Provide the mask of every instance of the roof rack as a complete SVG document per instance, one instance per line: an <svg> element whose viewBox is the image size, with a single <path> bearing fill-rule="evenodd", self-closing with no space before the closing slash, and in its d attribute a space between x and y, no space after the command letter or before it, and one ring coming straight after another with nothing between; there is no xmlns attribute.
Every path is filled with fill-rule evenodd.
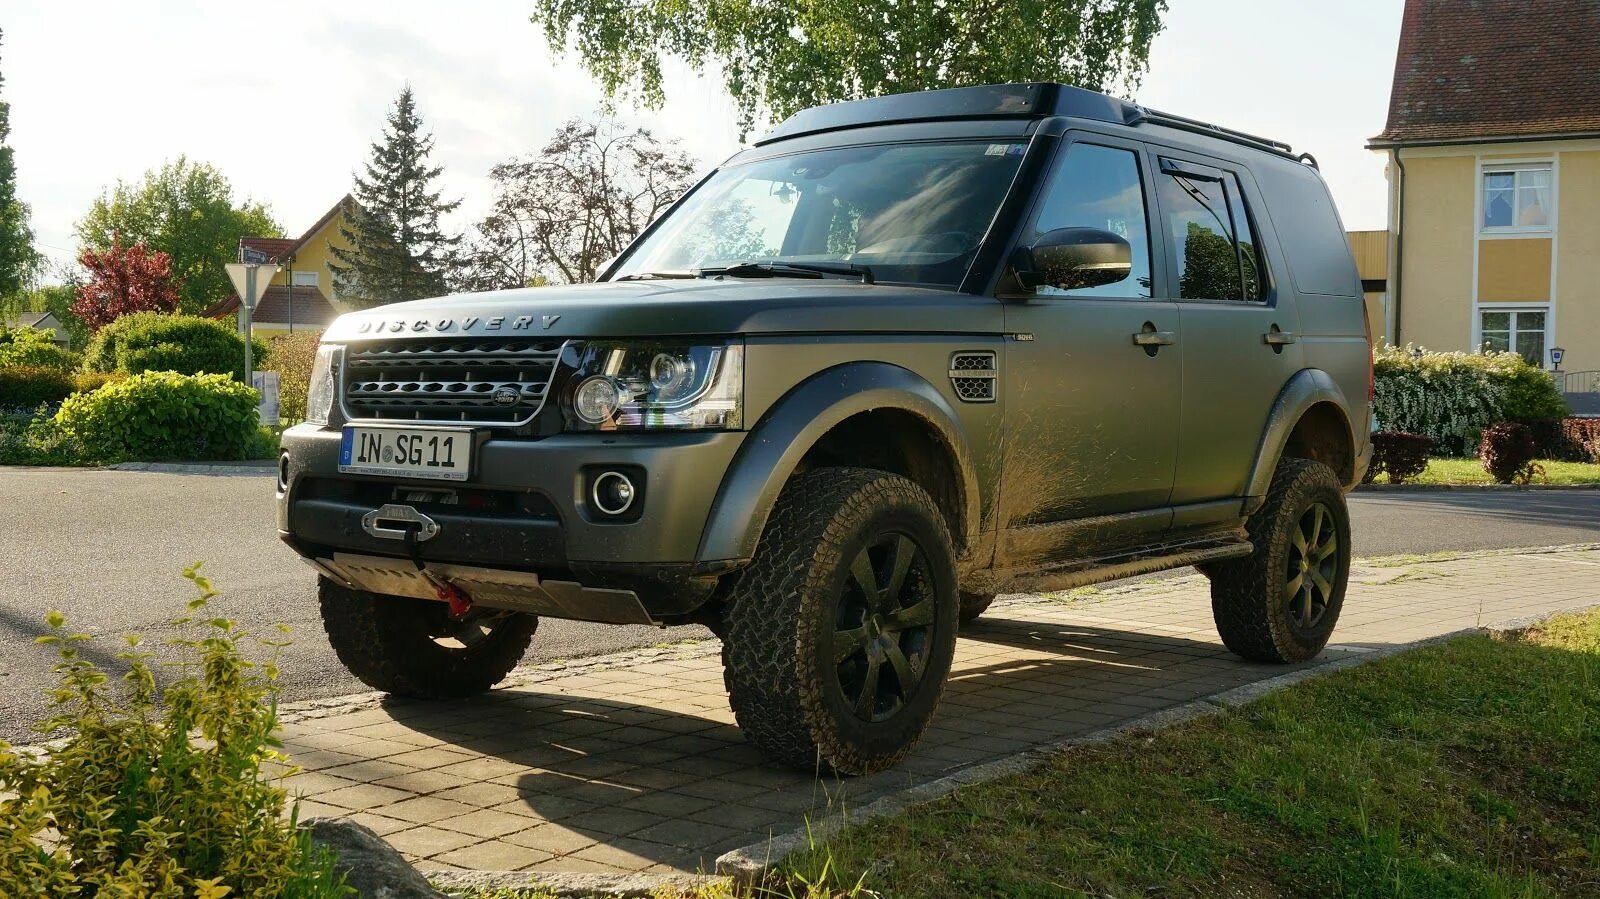
<svg viewBox="0 0 1600 899"><path fill-rule="evenodd" d="M1142 121L1243 144L1293 157L1293 150L1287 143L1188 118L1143 107L1137 107Z"/></svg>
<svg viewBox="0 0 1600 899"><path fill-rule="evenodd" d="M1155 111L1109 95L1057 83L1037 82L997 84L904 93L802 109L753 142L757 146L817 132L885 124L950 119L1009 119L1066 116L1131 126L1149 123L1216 138L1295 158L1289 144L1176 115Z"/></svg>

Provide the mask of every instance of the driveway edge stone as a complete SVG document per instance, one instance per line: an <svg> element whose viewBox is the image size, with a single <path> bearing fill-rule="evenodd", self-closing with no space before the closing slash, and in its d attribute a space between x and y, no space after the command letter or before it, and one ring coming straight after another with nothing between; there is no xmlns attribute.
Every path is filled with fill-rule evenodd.
<svg viewBox="0 0 1600 899"><path fill-rule="evenodd" d="M1598 603L1537 617L1462 629L1406 643L1372 649L1353 650L1347 647L1329 647L1347 653L1343 657L1215 694L1076 737L963 769L950 775L877 800L855 810L842 812L773 838L726 852L716 860L716 873L743 882L757 880L771 872L775 866L790 855L831 838L843 829L900 813L935 800L961 789L1032 769L1056 755L1076 747L1101 744L1131 733L1150 733L1247 705L1285 688L1332 673L1471 634L1513 635L1527 630L1555 615L1579 613L1600 607Z"/></svg>

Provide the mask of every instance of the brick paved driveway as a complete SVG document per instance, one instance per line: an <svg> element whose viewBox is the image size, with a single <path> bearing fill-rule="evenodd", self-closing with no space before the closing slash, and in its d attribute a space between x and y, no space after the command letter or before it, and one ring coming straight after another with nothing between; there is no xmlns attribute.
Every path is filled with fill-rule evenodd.
<svg viewBox="0 0 1600 899"><path fill-rule="evenodd" d="M302 815L347 815L373 828L425 870L465 869L582 872L712 871L718 854L795 828L827 811L850 807L968 766L1284 673L1284 668L1242 662L1223 649L1212 627L1205 579L1192 576L1050 597L1024 596L1001 601L960 639L952 679L935 722L912 755L894 770L848 781L773 768L742 739L727 705L715 642L672 647L520 671L503 687L471 701L444 703L382 701L373 696L287 707L286 744L303 772L289 783L305 796ZM1308 665L1447 632L1600 603L1600 549L1571 549L1356 568L1334 646Z"/></svg>

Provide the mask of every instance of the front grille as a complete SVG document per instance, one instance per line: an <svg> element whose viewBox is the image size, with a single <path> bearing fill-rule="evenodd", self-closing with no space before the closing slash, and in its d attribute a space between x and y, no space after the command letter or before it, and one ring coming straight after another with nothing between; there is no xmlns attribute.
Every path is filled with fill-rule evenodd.
<svg viewBox="0 0 1600 899"><path fill-rule="evenodd" d="M998 373L996 369L996 354L990 351L967 351L957 353L952 356L949 374L955 392L962 401L972 403L995 402Z"/></svg>
<svg viewBox="0 0 1600 899"><path fill-rule="evenodd" d="M562 349L562 342L509 338L456 338L424 340L389 340L351 345L346 349L343 376L343 403L347 417L356 420L382 420L512 426L529 422L543 407Z"/></svg>

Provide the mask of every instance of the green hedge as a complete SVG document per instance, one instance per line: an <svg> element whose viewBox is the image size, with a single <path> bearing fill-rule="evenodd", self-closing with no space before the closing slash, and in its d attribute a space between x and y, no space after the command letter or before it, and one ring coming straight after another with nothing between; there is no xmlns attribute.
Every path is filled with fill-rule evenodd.
<svg viewBox="0 0 1600 899"><path fill-rule="evenodd" d="M22 366L72 371L81 365L81 356L54 344L52 332L31 328L7 328L0 325L0 367Z"/></svg>
<svg viewBox="0 0 1600 899"><path fill-rule="evenodd" d="M230 373L242 381L244 364L244 342L242 337L225 323L197 316L142 312L123 316L100 330L91 341L85 353L85 366L88 371L134 374L152 371L174 371L181 374ZM254 344L254 367L260 371L267 356L266 345L257 339Z"/></svg>
<svg viewBox="0 0 1600 899"><path fill-rule="evenodd" d="M0 367L0 408L13 409L34 409L41 405L59 403L75 392L77 387L74 377L70 374L55 368L13 365Z"/></svg>
<svg viewBox="0 0 1600 899"><path fill-rule="evenodd" d="M253 389L223 374L184 375L173 372L146 372L104 386L91 393L71 395L62 405L55 418L62 431L80 444L86 457L105 462L140 460L239 460L257 453L260 433L257 413L258 395Z"/></svg>
<svg viewBox="0 0 1600 899"><path fill-rule="evenodd" d="M311 373L321 338L321 331L287 334L272 340L270 351L272 369L280 373L280 423L286 426L304 421Z"/></svg>
<svg viewBox="0 0 1600 899"><path fill-rule="evenodd" d="M1566 416L1568 406L1548 373L1514 353L1423 353L1414 357L1412 348L1387 347L1375 352L1375 414L1382 429L1420 434L1433 438L1439 451L1450 456L1468 456L1477 448L1484 428L1503 421L1529 422Z"/></svg>

